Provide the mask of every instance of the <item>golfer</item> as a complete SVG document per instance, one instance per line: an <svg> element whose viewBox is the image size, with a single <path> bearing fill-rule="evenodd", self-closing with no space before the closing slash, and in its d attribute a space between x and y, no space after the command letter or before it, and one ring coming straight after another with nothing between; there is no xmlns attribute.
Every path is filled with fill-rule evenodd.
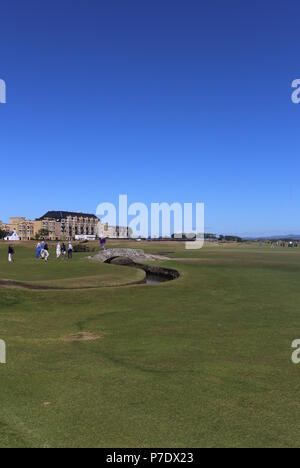
<svg viewBox="0 0 300 468"><path fill-rule="evenodd" d="M41 255L41 245L39 242L37 245L36 258L39 259L40 259Z"/></svg>
<svg viewBox="0 0 300 468"><path fill-rule="evenodd" d="M65 259L66 255L66 247L65 243L63 243L61 248L62 258Z"/></svg>
<svg viewBox="0 0 300 468"><path fill-rule="evenodd" d="M100 242L100 248L101 250L105 250L106 239L105 237L101 237Z"/></svg>
<svg viewBox="0 0 300 468"><path fill-rule="evenodd" d="M58 243L56 249L56 254L58 260L61 256L61 247L60 243Z"/></svg>
<svg viewBox="0 0 300 468"><path fill-rule="evenodd" d="M49 257L49 250L48 243L45 243L44 250L45 261L47 262Z"/></svg>
<svg viewBox="0 0 300 468"><path fill-rule="evenodd" d="M68 259L72 259L73 249L72 243L70 242L69 241L68 248Z"/></svg>
<svg viewBox="0 0 300 468"><path fill-rule="evenodd" d="M45 246L45 242L43 241L41 245L41 258L44 259L45 257L45 252L44 248Z"/></svg>
<svg viewBox="0 0 300 468"><path fill-rule="evenodd" d="M9 244L8 251L8 262L11 263L13 262L13 256L15 252L14 253L14 248L10 245Z"/></svg>

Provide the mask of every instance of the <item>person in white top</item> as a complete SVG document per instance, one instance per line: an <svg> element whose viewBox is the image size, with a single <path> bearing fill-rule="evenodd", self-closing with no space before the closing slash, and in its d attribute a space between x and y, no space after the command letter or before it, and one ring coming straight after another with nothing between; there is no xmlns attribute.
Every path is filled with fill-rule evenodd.
<svg viewBox="0 0 300 468"><path fill-rule="evenodd" d="M58 243L56 249L56 254L58 260L61 256L61 247L60 243Z"/></svg>
<svg viewBox="0 0 300 468"><path fill-rule="evenodd" d="M69 241L68 250L68 259L72 259L73 249L72 243L70 242Z"/></svg>

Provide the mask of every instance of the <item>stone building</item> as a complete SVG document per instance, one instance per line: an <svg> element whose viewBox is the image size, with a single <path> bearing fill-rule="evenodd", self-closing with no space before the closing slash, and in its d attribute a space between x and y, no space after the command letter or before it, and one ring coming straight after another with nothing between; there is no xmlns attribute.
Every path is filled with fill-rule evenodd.
<svg viewBox="0 0 300 468"><path fill-rule="evenodd" d="M10 227L9 224L5 223L3 223L0 219L0 229L4 231L8 232L10 231Z"/></svg>
<svg viewBox="0 0 300 468"><path fill-rule="evenodd" d="M11 217L10 219L10 223L8 224L2 223L0 220L0 228L5 231L9 233L13 232L15 231L20 239L21 240L30 240L34 238L34 222L26 219L25 217Z"/></svg>
<svg viewBox="0 0 300 468"><path fill-rule="evenodd" d="M9 225L0 221L0 228L8 232L15 231L22 241L29 240L33 240L39 237L43 237L52 241L75 239L76 236L93 236L104 237L113 239L118 238L132 238L132 230L126 227L110 226L107 224L102 224L98 217L92 214L84 213L61 211L49 211L44 215L34 221L26 220L26 217L11 217Z"/></svg>
<svg viewBox="0 0 300 468"><path fill-rule="evenodd" d="M127 227L114 226L110 226L107 224L101 224L101 222L99 222L97 232L97 234L99 238L104 237L112 239L121 238L127 239L132 237L132 229Z"/></svg>
<svg viewBox="0 0 300 468"><path fill-rule="evenodd" d="M49 211L43 216L35 221L37 232L44 230L48 231L50 240L60 240L67 239L65 240L74 239L78 235L97 235L99 220L96 215L84 213L61 211Z"/></svg>
<svg viewBox="0 0 300 468"><path fill-rule="evenodd" d="M34 221L34 238L39 237L44 237L53 241L62 239L61 238L61 231L60 224L54 220L48 219L44 219L42 220L38 220ZM44 232L44 236L43 235Z"/></svg>

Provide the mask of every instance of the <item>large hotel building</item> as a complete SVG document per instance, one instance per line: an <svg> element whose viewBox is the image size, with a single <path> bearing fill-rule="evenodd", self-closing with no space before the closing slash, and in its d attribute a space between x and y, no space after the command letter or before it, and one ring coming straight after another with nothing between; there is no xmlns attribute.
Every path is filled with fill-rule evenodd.
<svg viewBox="0 0 300 468"><path fill-rule="evenodd" d="M53 241L75 239L77 235L81 237L88 236L96 236L101 237L116 238L120 237L125 238L131 237L132 231L129 227L109 226L106 224L102 224L98 217L92 214L63 211L49 211L44 215L34 221L26 220L26 217L12 217L9 224L5 224L0 221L0 229L10 233L15 231L21 241L32 240L39 238L46 238Z"/></svg>
<svg viewBox="0 0 300 468"><path fill-rule="evenodd" d="M74 239L78 235L84 235L96 236L99 220L97 216L91 214L60 211L49 211L43 216L35 221L38 231L44 230L48 230L50 240L69 239Z"/></svg>
<svg viewBox="0 0 300 468"><path fill-rule="evenodd" d="M88 235L95 236L98 234L100 221L95 215L91 214L63 211L49 211L43 216L33 221L27 220L23 217L18 217L10 218L10 224L5 224L0 221L0 228L8 232L16 231L21 241L22 240L33 240L41 234L46 238L53 240L74 239L76 235L83 236Z"/></svg>

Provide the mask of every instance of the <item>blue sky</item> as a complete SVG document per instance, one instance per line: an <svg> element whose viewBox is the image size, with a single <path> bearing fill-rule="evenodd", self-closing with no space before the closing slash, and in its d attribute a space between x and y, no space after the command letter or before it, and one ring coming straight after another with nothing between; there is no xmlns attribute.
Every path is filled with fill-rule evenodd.
<svg viewBox="0 0 300 468"><path fill-rule="evenodd" d="M7 220L11 216L37 217L52 208L95 212L99 202L115 202L120 194L128 194L130 202L205 202L207 231L250 234L300 232L299 206L300 194L299 174L300 126L300 107L291 103L291 82L300 76L300 6L298 1L198 0L51 0L12 0L1 3L0 56L0 77L7 82L7 105L0 105L1 196L0 219Z"/></svg>

